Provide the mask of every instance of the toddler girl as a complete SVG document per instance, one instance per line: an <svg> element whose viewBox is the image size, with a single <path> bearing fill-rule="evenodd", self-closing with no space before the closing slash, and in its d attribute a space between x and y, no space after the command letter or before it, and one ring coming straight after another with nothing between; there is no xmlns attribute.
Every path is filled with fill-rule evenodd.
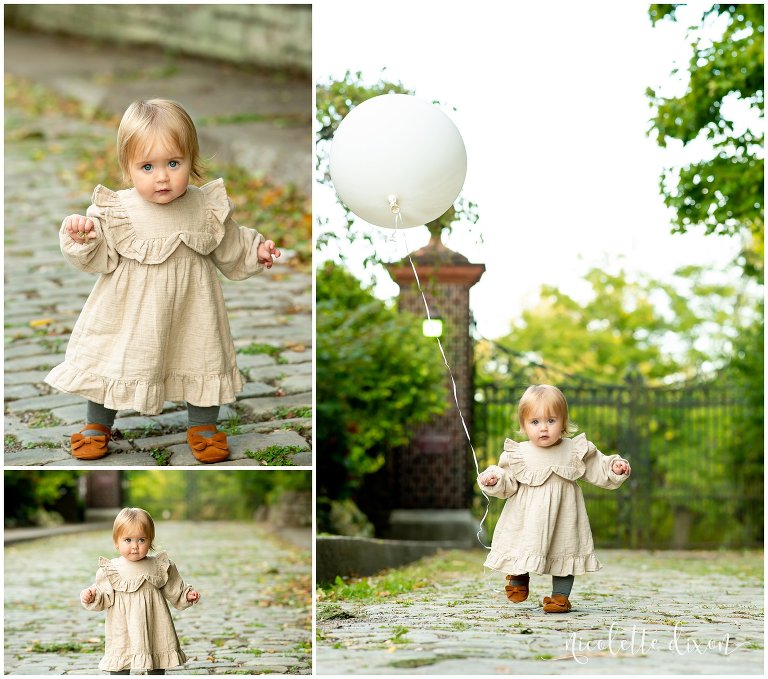
<svg viewBox="0 0 768 679"><path fill-rule="evenodd" d="M71 215L64 220L60 232L60 246L67 261L82 271L101 274L71 334L64 361L50 372L45 382L62 391L80 395L88 399L86 426L70 438L73 457L94 460L106 455L117 409L131 409L150 415L161 413L164 401L186 401L189 415L187 439L195 458L206 463L222 461L229 453L225 434L216 430L220 404L232 402L243 387L216 269L229 279L241 280L272 266L272 258L281 256L274 243L252 229L239 226L231 217L232 206L221 178L196 188L188 180L201 178L201 163L196 128L186 111L176 102L157 99L132 103L123 116L117 135L118 158L125 180L133 187L116 192L98 185L85 215Z"/></svg>
<svg viewBox="0 0 768 679"><path fill-rule="evenodd" d="M498 466L493 465L478 476L479 485L487 494L508 499L495 528L491 550L484 565L507 574L506 596L511 602L522 602L528 598L529 571L553 576L552 596L543 598L543 611L549 613L564 613L572 610L569 598L575 575L599 570L601 565L596 556L582 492L575 480L580 479L607 489L617 489L628 477L631 471L628 462L617 455L605 456L582 434L574 438L564 438L576 428L569 423L567 402L559 389L546 384L527 388L519 403L518 416L521 429L529 440L520 444L507 438Z"/></svg>
<svg viewBox="0 0 768 679"><path fill-rule="evenodd" d="M149 557L148 552L154 549L155 528L151 516L141 508L124 508L116 517L113 529L113 541L121 556L111 560L101 557L95 583L81 592L80 599L85 609L97 611L107 610L105 632L105 655L98 668L113 674L130 674L130 670L148 670L148 674L165 674L165 669L176 667L186 662L187 658L181 649L166 599L181 611L200 601L200 594L182 580L175 565L164 551Z"/></svg>

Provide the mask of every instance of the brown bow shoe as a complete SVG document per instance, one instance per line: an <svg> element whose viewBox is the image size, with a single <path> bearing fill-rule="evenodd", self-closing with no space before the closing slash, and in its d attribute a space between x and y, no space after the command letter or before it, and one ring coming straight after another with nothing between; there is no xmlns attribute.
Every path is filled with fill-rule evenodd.
<svg viewBox="0 0 768 679"><path fill-rule="evenodd" d="M525 601L529 595L529 575L524 576L507 575L506 579L509 583L512 579L519 580L525 579L527 582L523 585L515 585L507 584L505 587L505 592L508 599L512 602L517 603Z"/></svg>
<svg viewBox="0 0 768 679"><path fill-rule="evenodd" d="M551 597L545 597L543 601L544 606L543 609L545 613L566 613L570 611L572 607L567 596L560 594L555 594Z"/></svg>
<svg viewBox="0 0 768 679"><path fill-rule="evenodd" d="M219 462L227 459L229 453L226 434L216 430L216 425L202 425L188 428L187 433L187 439L190 449L197 460L207 464ZM210 431L217 432L212 436L207 438L199 434L200 431Z"/></svg>
<svg viewBox="0 0 768 679"><path fill-rule="evenodd" d="M88 424L78 433L71 435L71 453L73 457L83 460L94 460L104 457L108 452L108 444L111 437L111 432L110 428L103 425L94 423L95 424ZM105 435L94 435L86 436L81 433L89 430L102 431Z"/></svg>

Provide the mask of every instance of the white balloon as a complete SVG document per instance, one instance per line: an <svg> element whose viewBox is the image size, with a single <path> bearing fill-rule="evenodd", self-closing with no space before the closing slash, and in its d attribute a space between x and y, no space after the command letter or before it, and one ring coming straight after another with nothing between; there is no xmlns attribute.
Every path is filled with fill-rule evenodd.
<svg viewBox="0 0 768 679"><path fill-rule="evenodd" d="M466 175L467 163L466 150L460 133L450 118L435 105L409 95L387 94L371 98L353 108L340 124L333 138L330 155L330 174L338 197L354 214L374 225L387 228L406 228L425 224L439 217L449 209L461 190ZM399 207L400 221L393 210L392 201Z"/></svg>

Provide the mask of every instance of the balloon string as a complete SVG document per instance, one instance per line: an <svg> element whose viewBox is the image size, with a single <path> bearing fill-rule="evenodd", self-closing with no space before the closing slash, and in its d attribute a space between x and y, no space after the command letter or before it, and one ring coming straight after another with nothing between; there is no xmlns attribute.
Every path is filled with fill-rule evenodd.
<svg viewBox="0 0 768 679"><path fill-rule="evenodd" d="M461 408L458 397L457 386L453 373L439 337L435 337L445 365L448 371L452 385L455 404L472 454L476 470L478 477L480 474L479 465L477 457ZM399 228L403 234L404 243L416 282L417 286L422 298L427 316L427 320L432 321L429 306L424 292L421 286L419 277L409 249L404 229L402 229L402 217L399 212L395 214L395 229ZM482 541L481 536L483 529L483 524L488 515L490 507L490 498L481 488L481 493L485 497L486 503L485 511L480 523L477 538L481 545L486 549L492 549Z"/></svg>

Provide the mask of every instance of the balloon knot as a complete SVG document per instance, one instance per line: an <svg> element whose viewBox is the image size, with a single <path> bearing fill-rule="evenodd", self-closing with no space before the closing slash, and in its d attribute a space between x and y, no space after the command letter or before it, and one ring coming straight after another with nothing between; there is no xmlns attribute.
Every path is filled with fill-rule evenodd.
<svg viewBox="0 0 768 679"><path fill-rule="evenodd" d="M397 202L397 196L393 195L389 195L388 198L390 207L390 211L394 214L398 214L400 211L400 207Z"/></svg>

